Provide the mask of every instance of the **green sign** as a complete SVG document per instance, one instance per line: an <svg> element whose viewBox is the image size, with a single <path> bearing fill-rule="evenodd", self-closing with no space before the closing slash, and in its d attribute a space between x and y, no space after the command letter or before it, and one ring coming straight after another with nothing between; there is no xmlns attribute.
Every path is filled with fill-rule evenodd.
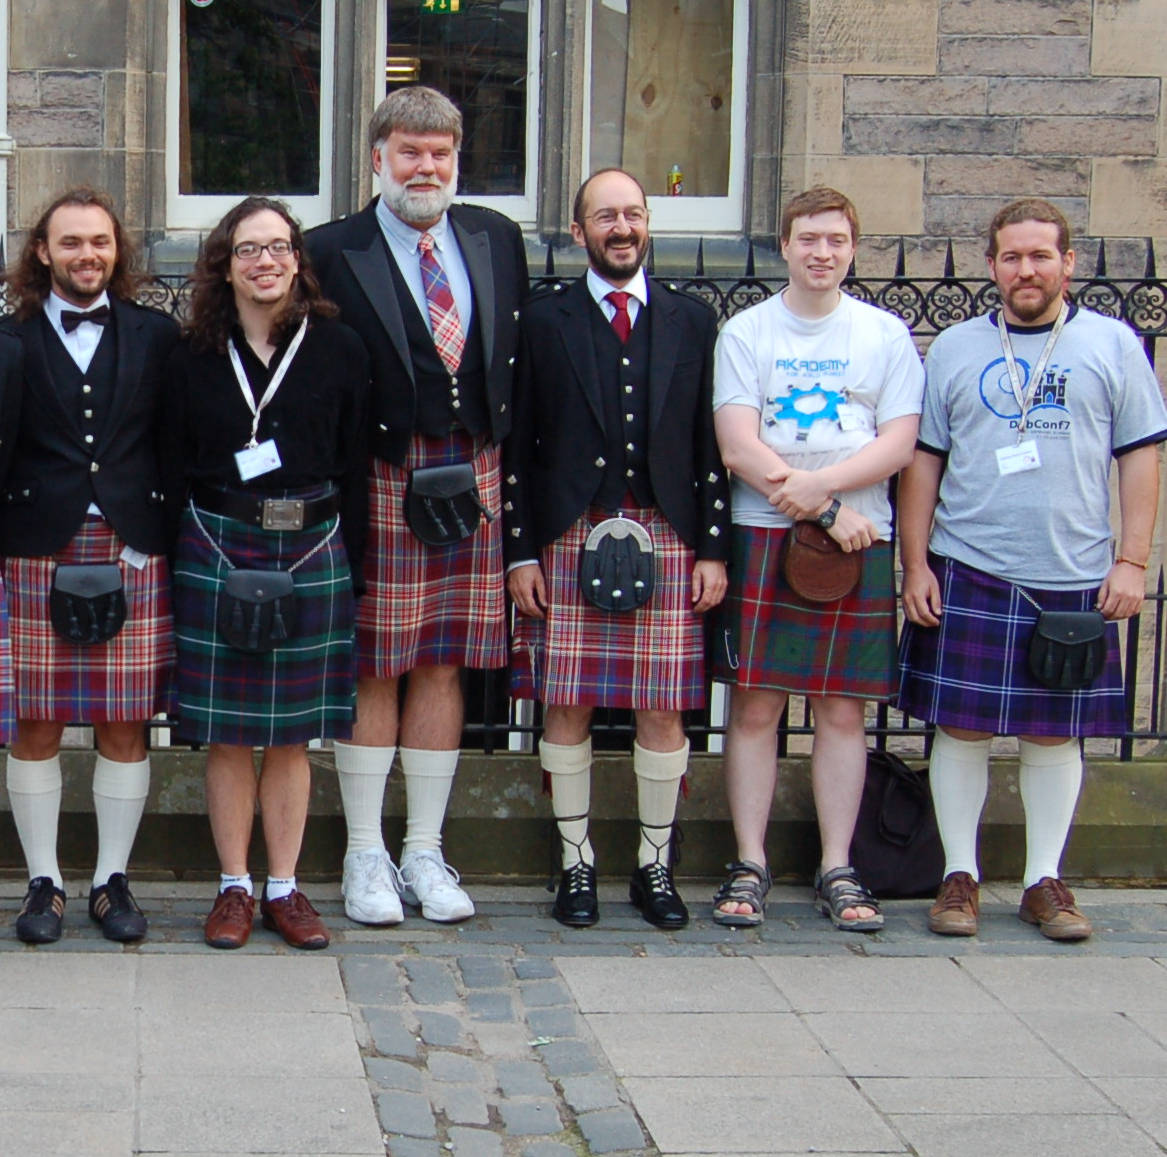
<svg viewBox="0 0 1167 1157"><path fill-rule="evenodd" d="M421 11L436 14L455 14L461 11L461 0L422 0Z"/></svg>

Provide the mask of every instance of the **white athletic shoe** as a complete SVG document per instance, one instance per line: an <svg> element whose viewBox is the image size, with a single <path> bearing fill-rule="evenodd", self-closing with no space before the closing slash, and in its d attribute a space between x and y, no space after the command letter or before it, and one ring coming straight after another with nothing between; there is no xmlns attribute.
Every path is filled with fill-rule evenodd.
<svg viewBox="0 0 1167 1157"><path fill-rule="evenodd" d="M460 874L445 862L441 852L433 850L421 850L403 856L400 872L403 899L409 904L420 905L424 917L434 922L457 922L473 916L475 912L474 904L466 893L458 884Z"/></svg>
<svg viewBox="0 0 1167 1157"><path fill-rule="evenodd" d="M345 858L341 890L345 901L345 913L351 920L372 925L394 925L402 922L404 915L400 895L400 879L398 871L385 849L371 848L347 854Z"/></svg>

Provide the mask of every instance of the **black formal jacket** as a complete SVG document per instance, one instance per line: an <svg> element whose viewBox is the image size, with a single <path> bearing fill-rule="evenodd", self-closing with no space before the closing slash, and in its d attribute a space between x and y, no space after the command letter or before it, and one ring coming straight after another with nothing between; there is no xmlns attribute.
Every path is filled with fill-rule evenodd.
<svg viewBox="0 0 1167 1157"><path fill-rule="evenodd" d="M388 263L392 260L376 217L376 198L359 213L309 231L305 238L309 256L326 296L341 308L341 320L362 337L372 362L372 398L370 414L370 443L373 453L400 466L404 460L414 424L416 401L413 365L402 312ZM528 290L529 277L521 232L514 222L493 210L467 205L452 205L447 214L468 270L484 355L487 399L493 441L500 442L510 429L512 384L520 304Z"/></svg>
<svg viewBox="0 0 1167 1157"><path fill-rule="evenodd" d="M23 370L23 353L19 335L8 322L0 322L0 487L6 478L18 431L23 390L22 374Z"/></svg>
<svg viewBox="0 0 1167 1157"><path fill-rule="evenodd" d="M117 329L117 360L114 393L107 419L92 445L87 445L74 418L66 410L52 381L41 314L13 325L23 344L24 376L20 418L8 474L0 493L0 554L7 556L51 555L66 546L83 523L89 503L95 501L119 536L131 547L146 554L164 554L166 544L156 438L159 400L166 383L163 366L178 337L178 326L170 317L109 295Z"/></svg>
<svg viewBox="0 0 1167 1157"><path fill-rule="evenodd" d="M507 563L537 559L540 548L561 536L591 503L603 482L606 441L591 317L598 309L583 277L533 297L524 306L515 388L514 425L503 449L504 546ZM714 434L712 402L716 316L705 303L660 281L649 281L650 342L648 471L657 506L698 559L727 560L730 546L729 486Z"/></svg>

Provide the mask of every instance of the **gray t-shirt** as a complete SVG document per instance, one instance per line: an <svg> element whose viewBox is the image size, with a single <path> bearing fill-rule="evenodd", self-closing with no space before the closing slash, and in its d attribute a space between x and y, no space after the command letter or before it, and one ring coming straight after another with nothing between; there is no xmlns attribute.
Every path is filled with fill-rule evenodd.
<svg viewBox="0 0 1167 1157"><path fill-rule="evenodd" d="M893 315L843 294L837 307L826 317L811 320L792 314L779 294L730 318L720 333L715 352L714 410L729 404L749 406L759 412L759 438L793 468L813 470L845 460L876 438L878 426L894 419L920 413L924 377L921 362L905 324ZM732 482L732 516L735 524L765 527L788 527L793 521L771 506L764 495L737 477ZM839 495L846 504L870 519L884 541L891 538L891 513L886 480Z"/></svg>
<svg viewBox="0 0 1167 1157"><path fill-rule="evenodd" d="M1009 379L995 315L985 315L951 327L937 336L926 356L926 386L919 444L947 456L930 543L935 552L1006 580L1051 589L1080 589L1100 584L1112 562L1108 477L1111 458L1138 446L1167 439L1167 410L1151 367L1133 332L1122 322L1074 308L1052 352L1029 415L1024 439L1035 441L1040 466L1008 474L1001 470L997 450L1016 446L1020 411ZM1052 326L1008 330L1024 390Z"/></svg>

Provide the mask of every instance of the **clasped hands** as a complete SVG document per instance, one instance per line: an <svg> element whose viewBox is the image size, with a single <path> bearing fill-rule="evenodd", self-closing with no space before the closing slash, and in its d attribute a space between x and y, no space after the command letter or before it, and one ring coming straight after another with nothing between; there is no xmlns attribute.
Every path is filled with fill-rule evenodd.
<svg viewBox="0 0 1167 1157"><path fill-rule="evenodd" d="M768 495L768 501L780 512L794 519L813 519L827 509L834 497L831 487L818 471L782 467L766 473L766 481L776 486ZM878 537L874 524L867 517L843 503L839 508L834 525L827 531L846 552L863 549L872 545Z"/></svg>

